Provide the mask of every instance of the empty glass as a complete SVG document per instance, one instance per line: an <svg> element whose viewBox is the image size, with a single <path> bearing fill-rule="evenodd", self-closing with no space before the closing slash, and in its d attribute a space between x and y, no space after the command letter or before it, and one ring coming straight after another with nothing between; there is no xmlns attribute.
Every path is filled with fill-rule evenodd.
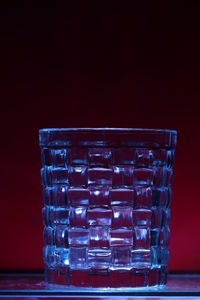
<svg viewBox="0 0 200 300"><path fill-rule="evenodd" d="M45 266L45 282L73 286L96 287L135 287L158 286L165 284L167 279L167 268L169 256L168 246L170 214L172 168L177 135L176 131L170 130L119 128L74 128L58 129L41 129L39 133L42 160L41 179L43 186L43 199L44 245L43 254Z"/></svg>

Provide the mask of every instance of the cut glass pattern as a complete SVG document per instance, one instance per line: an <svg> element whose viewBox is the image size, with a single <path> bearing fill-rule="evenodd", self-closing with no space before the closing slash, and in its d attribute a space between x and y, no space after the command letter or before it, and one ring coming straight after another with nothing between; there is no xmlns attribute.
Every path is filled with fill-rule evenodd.
<svg viewBox="0 0 200 300"><path fill-rule="evenodd" d="M43 254L45 266L46 281L50 283L77 286L112 287L140 287L162 285L166 283L169 254L168 246L169 234L172 170L176 140L176 132L168 130L112 129L41 129L40 134L41 157L42 161L41 180L43 187L43 201L44 245Z"/></svg>

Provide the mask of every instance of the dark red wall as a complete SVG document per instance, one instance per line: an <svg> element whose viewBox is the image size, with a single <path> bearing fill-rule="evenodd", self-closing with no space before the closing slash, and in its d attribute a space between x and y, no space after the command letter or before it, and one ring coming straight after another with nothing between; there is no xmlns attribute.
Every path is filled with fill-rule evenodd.
<svg viewBox="0 0 200 300"><path fill-rule="evenodd" d="M200 53L199 8L188 2L186 8L182 2L181 7L170 6L167 2L161 2L159 6L152 6L149 1L145 4L131 5L120 0L120 6L114 2L79 1L73 7L59 7L58 3L52 6L35 7L30 1L25 1L23 6L2 7L0 11L1 39L0 55L1 67L1 98L0 111L1 133L1 159L0 220L1 235L0 242L0 270L38 270L43 268L42 257L42 223L41 214L42 202L40 180L40 150L38 144L38 128L43 127L73 127L84 126L170 128L178 130L178 143L175 164L174 175L170 251L171 249L170 271L200 271L200 240L199 236L200 220L200 117L199 109L200 89Z"/></svg>

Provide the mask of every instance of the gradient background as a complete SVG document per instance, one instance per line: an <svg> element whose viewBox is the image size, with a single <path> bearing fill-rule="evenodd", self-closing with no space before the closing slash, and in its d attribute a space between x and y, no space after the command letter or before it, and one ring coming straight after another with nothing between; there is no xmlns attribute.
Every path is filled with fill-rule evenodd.
<svg viewBox="0 0 200 300"><path fill-rule="evenodd" d="M161 1L158 7L149 3L131 4L121 0L119 5L115 2L82 1L78 2L74 1L74 6L63 7L43 2L43 7L36 6L30 1L25 1L13 6L0 6L0 38L1 88L0 92L1 154L0 225L1 230L0 247L0 270L43 270L42 253L42 219L41 215L42 201L40 181L40 150L38 144L38 130L42 127L141 127L178 129L178 137L174 174L170 250L170 270L174 272L200 272L200 132L200 115L199 111L200 89L200 42L199 7L191 1L184 7L183 3L176 7Z"/></svg>

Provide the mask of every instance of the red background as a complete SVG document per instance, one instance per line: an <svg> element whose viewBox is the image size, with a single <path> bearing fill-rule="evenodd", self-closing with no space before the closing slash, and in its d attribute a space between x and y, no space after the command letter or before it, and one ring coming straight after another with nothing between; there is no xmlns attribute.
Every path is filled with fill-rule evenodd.
<svg viewBox="0 0 200 300"><path fill-rule="evenodd" d="M41 214L42 202L40 180L40 150L38 144L38 131L40 127L104 127L141 127L178 129L178 142L174 170L171 233L170 249L171 253L169 266L171 271L179 271L196 272L200 271L200 241L199 234L200 220L199 216L200 208L199 176L200 164L200 126L199 113L200 85L200 54L199 8L191 2L184 7L183 1L180 8L165 2L156 7L149 3L131 4L121 1L119 6L116 2L79 1L73 7L60 7L56 4L40 7L35 7L31 1L25 1L22 6L0 7L1 39L0 59L1 63L1 102L0 106L1 138L1 159L0 224L1 231L0 248L0 270L39 270L43 269L42 254L42 221Z"/></svg>

